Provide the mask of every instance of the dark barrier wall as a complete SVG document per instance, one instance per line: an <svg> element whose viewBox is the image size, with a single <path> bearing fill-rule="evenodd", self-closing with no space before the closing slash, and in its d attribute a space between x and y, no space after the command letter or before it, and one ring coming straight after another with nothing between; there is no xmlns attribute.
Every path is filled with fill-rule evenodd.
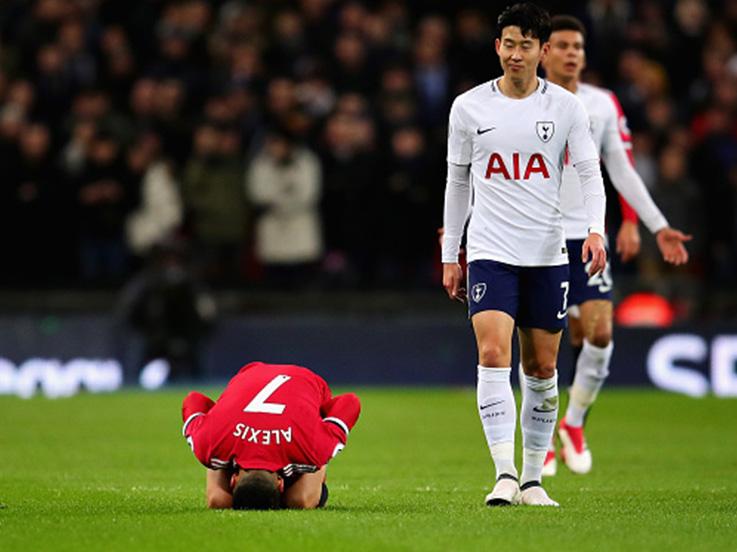
<svg viewBox="0 0 737 552"><path fill-rule="evenodd" d="M201 373L204 380L221 382L228 379L244 363L255 359L276 363L298 363L312 368L333 384L414 385L474 385L476 358L473 334L464 318L434 317L426 315L394 316L320 315L258 315L222 319L201 351ZM117 327L111 317L103 315L68 315L61 317L17 316L0 318L0 393L16 393L27 396L39 388L53 396L71 394L81 388L102 391L114 389L125 383L137 385L139 374L146 363L141 340ZM661 330L639 329L616 329L615 335L616 346L609 385L632 386L651 385L696 396L712 392L721 396L737 396L737 327L715 326ZM564 345L559 362L562 384L569 383L571 370L570 350Z"/></svg>

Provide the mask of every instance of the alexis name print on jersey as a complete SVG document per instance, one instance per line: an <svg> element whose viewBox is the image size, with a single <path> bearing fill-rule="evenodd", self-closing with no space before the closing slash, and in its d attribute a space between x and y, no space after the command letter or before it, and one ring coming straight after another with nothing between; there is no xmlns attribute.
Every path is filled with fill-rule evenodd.
<svg viewBox="0 0 737 552"><path fill-rule="evenodd" d="M523 99L511 99L500 92L497 79L478 86L457 97L451 109L448 145L448 163L469 166L474 200L467 241L469 260L494 260L518 266L553 266L567 263L567 256L562 252L565 245L560 207L560 186L566 145L569 149L571 163L598 158L597 152L589 133L589 121L585 109L576 96L560 87L539 78L536 91Z"/></svg>

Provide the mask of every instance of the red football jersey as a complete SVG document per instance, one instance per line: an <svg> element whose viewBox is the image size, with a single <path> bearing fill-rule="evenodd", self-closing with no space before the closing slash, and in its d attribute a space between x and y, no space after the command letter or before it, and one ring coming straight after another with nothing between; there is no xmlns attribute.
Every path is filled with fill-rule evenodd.
<svg viewBox="0 0 737 552"><path fill-rule="evenodd" d="M228 384L218 401L214 402L200 393L192 392L185 399L183 404L184 434L197 459L204 465L212 469L262 469L281 472L285 477L298 472L314 471L324 465L343 448L350 430L358 418L360 404L356 395L348 394L333 398L327 384L320 376L305 368L292 365L272 365L256 362L244 366Z"/></svg>

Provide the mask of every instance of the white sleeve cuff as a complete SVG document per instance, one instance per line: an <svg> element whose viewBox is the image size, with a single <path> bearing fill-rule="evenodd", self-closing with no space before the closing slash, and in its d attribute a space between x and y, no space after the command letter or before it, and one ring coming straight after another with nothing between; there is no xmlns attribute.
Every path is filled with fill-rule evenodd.
<svg viewBox="0 0 737 552"><path fill-rule="evenodd" d="M603 238L605 238L605 230L603 226L594 225L590 227L589 226L588 232L589 230L589 234L597 234L601 236Z"/></svg>
<svg viewBox="0 0 737 552"><path fill-rule="evenodd" d="M186 430L188 426L196 417L204 415L204 413L202 412L198 412L189 416L185 422L184 423L182 429L182 435L186 437Z"/></svg>
<svg viewBox="0 0 737 552"><path fill-rule="evenodd" d="M332 423L336 425L342 429L347 437L348 436L350 432L348 427L347 424L338 418L334 417L328 417L323 419L324 422L327 422Z"/></svg>

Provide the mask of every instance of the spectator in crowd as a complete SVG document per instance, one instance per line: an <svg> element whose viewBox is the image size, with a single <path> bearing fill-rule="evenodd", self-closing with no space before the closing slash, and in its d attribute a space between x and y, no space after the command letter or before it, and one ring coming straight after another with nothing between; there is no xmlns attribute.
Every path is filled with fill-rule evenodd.
<svg viewBox="0 0 737 552"><path fill-rule="evenodd" d="M186 214L189 218L189 225L194 248L195 261L206 277L221 281L235 281L240 274L243 251L247 239L248 221L246 199L242 184L242 162L240 156L240 142L237 132L232 129L221 129L204 122L195 131L192 155L184 168L182 179L182 194Z"/></svg>
<svg viewBox="0 0 737 552"><path fill-rule="evenodd" d="M4 239L6 246L4 250L13 261L4 264L4 278L19 283L40 285L45 282L47 266L53 265L56 270L66 275L72 272L76 253L70 246L74 238L68 217L71 207L64 185L57 177L52 157L50 132L46 126L36 123L27 123L22 128L18 143L18 154L9 160L11 165L3 173L6 187L12 194L7 200L3 224L8 232Z"/></svg>
<svg viewBox="0 0 737 552"><path fill-rule="evenodd" d="M255 227L255 248L257 260L265 266L268 284L281 289L295 289L314 280L314 270L321 257L323 249L322 232L318 210L322 179L319 158L307 148L297 145L287 134L271 130L266 139L263 148L252 161L246 179L247 193L254 208L259 212Z"/></svg>
<svg viewBox="0 0 737 552"><path fill-rule="evenodd" d="M139 188L141 200L136 209L130 213L126 222L126 236L129 249L139 257L146 257L154 247L171 239L183 221L183 207L178 184L175 180L168 162L161 157L160 141L156 135L149 133L139 137L138 141L132 145L127 154L128 173L131 181L130 186Z"/></svg>
<svg viewBox="0 0 737 552"><path fill-rule="evenodd" d="M418 127L409 125L394 130L390 139L388 156L383 164L387 172L382 175L379 203L381 207L382 219L378 232L382 246L379 252L380 264L380 285L387 287L418 287L432 280L429 275L432 269L433 251L435 246L434 215L442 209L441 197L433 187L433 175L442 170L442 157L433 157L428 147L426 138Z"/></svg>
<svg viewBox="0 0 737 552"><path fill-rule="evenodd" d="M121 25L111 25L104 30L100 42L101 58L99 70L100 80L106 90L110 91L115 109L125 109L138 68L128 36Z"/></svg>
<svg viewBox="0 0 737 552"><path fill-rule="evenodd" d="M83 169L73 181L76 192L76 207L79 237L79 253L82 277L89 282L101 281L118 282L123 281L129 267L129 256L124 237L125 221L130 212L137 206L139 199L139 190L129 185L125 177L125 168L121 146L114 136L105 131L98 130L90 140Z"/></svg>
<svg viewBox="0 0 737 552"><path fill-rule="evenodd" d="M375 137L375 126L368 115L366 99L359 95L355 95L350 98L340 97L336 111L326 121L323 138L324 191L321 205L325 232L326 248L325 269L328 279L337 285L366 286L373 282L376 265L376 256L379 245L370 232L365 231L378 223L375 214L378 208L377 200L378 154Z"/></svg>

